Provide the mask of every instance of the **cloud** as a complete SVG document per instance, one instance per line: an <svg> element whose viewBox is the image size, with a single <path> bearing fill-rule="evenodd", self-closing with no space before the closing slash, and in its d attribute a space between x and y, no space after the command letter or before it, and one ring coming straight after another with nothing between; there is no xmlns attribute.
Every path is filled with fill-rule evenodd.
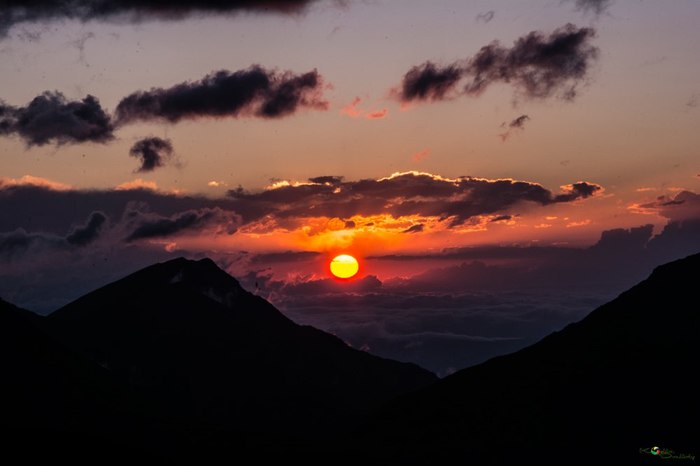
<svg viewBox="0 0 700 466"><path fill-rule="evenodd" d="M495 15L495 11L493 10L489 10L489 11L477 14L476 19L475 17L476 22L479 22L488 23L493 19Z"/></svg>
<svg viewBox="0 0 700 466"><path fill-rule="evenodd" d="M547 35L538 31L533 31L515 41L512 47L508 48L495 41L483 47L471 58L443 66L428 62L410 69L404 76L397 93L400 100L406 102L421 100L433 101L449 99L458 95L479 95L495 82L509 84L520 94L526 97L542 99L557 96L570 100L575 97L578 84L586 78L591 64L598 57L598 49L590 43L596 32L590 28L578 28L572 24L568 24ZM467 81L460 90L456 89L462 79Z"/></svg>
<svg viewBox="0 0 700 466"><path fill-rule="evenodd" d="M42 250L67 250L71 248L83 247L95 241L99 236L103 225L108 218L101 212L96 211L90 214L85 224L75 227L66 236L62 236L48 232L29 232L20 227L10 232L0 232L0 256L3 260L8 261L18 258L30 250L35 249Z"/></svg>
<svg viewBox="0 0 700 466"><path fill-rule="evenodd" d="M358 108L359 105L362 99L359 97L355 97L352 102L344 107L339 111L343 114L351 118L362 118L371 120L385 118L388 114L388 109L386 108L381 109L377 110L368 111Z"/></svg>
<svg viewBox="0 0 700 466"><path fill-rule="evenodd" d="M77 227L70 233L65 238L69 244L77 246L84 246L96 240L99 235L103 225L106 222L107 218L102 212L93 212L84 225Z"/></svg>
<svg viewBox="0 0 700 466"><path fill-rule="evenodd" d="M25 175L18 179L1 177L0 178L0 189L2 189L14 186L28 186L41 187L56 191L64 191L74 189L69 185L48 179L29 175Z"/></svg>
<svg viewBox="0 0 700 466"><path fill-rule="evenodd" d="M526 122L531 119L528 115L524 114L512 120L507 126L507 130L503 133L499 134L499 136L504 142L512 135L513 131L523 130ZM505 122L501 126L506 128Z"/></svg>
<svg viewBox="0 0 700 466"><path fill-rule="evenodd" d="M203 208L196 210L192 210L181 212L169 217L156 214L133 211L126 214L133 229L126 238L127 242L143 239L170 237L188 230L202 230L206 228L214 228L216 234L224 233L231 234L235 233L241 218L234 214L219 208Z"/></svg>
<svg viewBox="0 0 700 466"><path fill-rule="evenodd" d="M446 178L427 173L413 172L394 173L387 178L344 181L331 176L332 184L325 177L311 178L325 183L312 182L300 184L278 183L278 187L257 193L250 193L243 190L230 190L229 195L238 205L259 211L261 215L270 215L278 219L289 218L329 217L350 218L356 215L373 215L388 214L395 218L414 215L436 218L453 226L462 225L472 217L497 213L523 203L529 202L544 206L556 203L572 201L589 197L603 189L594 183L580 182L562 187L565 192L555 195L537 183L507 179L492 180L472 177Z"/></svg>
<svg viewBox="0 0 700 466"><path fill-rule="evenodd" d="M614 0L568 0L574 2L577 9L581 11L588 12L592 12L597 15L604 13L612 4Z"/></svg>
<svg viewBox="0 0 700 466"><path fill-rule="evenodd" d="M573 184L561 186L562 190L567 191L563 194L560 194L554 197L554 202L570 202L579 199L584 199L593 195L603 189L599 185L581 181Z"/></svg>
<svg viewBox="0 0 700 466"><path fill-rule="evenodd" d="M157 137L150 137L139 140L130 148L130 156L140 159L141 165L137 170L139 172L145 172L152 171L156 168L163 166L166 160L172 156L173 150L172 144L170 140Z"/></svg>
<svg viewBox="0 0 700 466"><path fill-rule="evenodd" d="M313 177L308 179L309 182L315 184L321 184L336 185L341 184L344 178L343 176L321 176L317 177Z"/></svg>
<svg viewBox="0 0 700 466"><path fill-rule="evenodd" d="M690 191L681 191L673 197L663 195L658 197L654 202L643 204L639 206L642 209L646 209L658 212L658 214L673 221L681 221L689 219L700 219L700 195Z"/></svg>
<svg viewBox="0 0 700 466"><path fill-rule="evenodd" d="M423 232L424 228L424 224L415 224L408 228L403 231L403 233L418 233Z"/></svg>
<svg viewBox="0 0 700 466"><path fill-rule="evenodd" d="M271 13L291 14L303 12L305 8L317 0L216 0L203 2L192 0L184 0L173 2L164 2L157 0L144 0L136 2L128 0L74 0L42 1L6 0L0 11L0 38L4 37L13 25L24 22L42 22L56 20L78 20L83 22L93 20L126 19L133 22L148 20L175 20L202 14L216 15L246 11L258 13Z"/></svg>
<svg viewBox="0 0 700 466"><path fill-rule="evenodd" d="M426 62L421 65L412 67L404 76L400 88L399 99L404 102L408 102L417 100L430 101L444 100L450 97L452 92L455 88L462 77L464 72L462 68L457 64L441 67L431 62Z"/></svg>
<svg viewBox="0 0 700 466"><path fill-rule="evenodd" d="M158 191L158 187L156 181L149 181L138 178L137 179L125 182L118 185L113 188L117 191L144 190Z"/></svg>
<svg viewBox="0 0 700 466"><path fill-rule="evenodd" d="M234 72L223 70L209 74L199 81L181 83L167 89L159 88L136 92L122 99L116 108L115 120L119 125L141 121L159 120L174 123L184 119L239 117L244 116L255 116L265 118L281 118L292 114L302 108L325 110L329 105L321 96L323 86L322 79L316 70L299 75L295 75L289 71L281 73L254 65L247 69Z"/></svg>
<svg viewBox="0 0 700 466"><path fill-rule="evenodd" d="M419 162L425 159L430 156L431 152L431 150L429 149L425 149L423 150L413 154L411 157L412 161Z"/></svg>
<svg viewBox="0 0 700 466"><path fill-rule="evenodd" d="M88 142L104 143L113 139L113 127L110 117L101 106L97 98L89 95L81 101L70 101L61 93L47 91L36 97L26 107L16 107L10 106L0 101L0 135L16 135L23 139L28 146L40 146L53 142L57 145Z"/></svg>
<svg viewBox="0 0 700 466"><path fill-rule="evenodd" d="M278 187L251 193L242 188L229 190L224 197L212 198L161 191L151 182L135 180L108 190L72 190L56 191L47 186L0 184L0 232L23 228L29 231L45 231L61 235L98 210L110 219L122 219L113 226L132 239L165 236L190 229L213 231L219 224L221 230L233 230L237 228L260 228L265 232L279 227L291 231L309 224L310 219L319 219L314 229L326 230L330 225L339 230L360 226L384 225L397 232L416 224L431 225L442 223L447 229L501 215L517 215L520 209L580 200L597 194L603 188L590 182L580 182L564 186L562 192L555 193L534 182L505 179L491 179L471 177L447 178L428 173L404 172L377 179L344 180L342 176L330 175L314 177L303 183L278 183ZM368 217L359 223L357 216Z"/></svg>
<svg viewBox="0 0 700 466"><path fill-rule="evenodd" d="M531 118L527 115L521 115L509 123L509 128L523 128L526 121L527 121Z"/></svg>
<svg viewBox="0 0 700 466"><path fill-rule="evenodd" d="M56 248L63 247L65 243L64 239L58 236L54 235L39 233L29 233L21 227L11 232L4 232L0 233L0 257L5 261L10 261L19 257L32 248Z"/></svg>

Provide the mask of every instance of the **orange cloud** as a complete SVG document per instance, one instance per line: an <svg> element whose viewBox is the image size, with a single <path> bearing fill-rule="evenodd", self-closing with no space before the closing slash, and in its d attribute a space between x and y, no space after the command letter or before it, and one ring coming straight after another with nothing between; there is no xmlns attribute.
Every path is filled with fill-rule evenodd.
<svg viewBox="0 0 700 466"><path fill-rule="evenodd" d="M155 181L148 181L138 178L137 179L122 183L113 188L118 191L127 190L134 190L145 189L147 190L158 191L158 187Z"/></svg>
<svg viewBox="0 0 700 466"><path fill-rule="evenodd" d="M339 111L343 114L351 118L361 118L368 119L372 120L385 118L388 114L388 109L386 108L381 109L377 110L366 111L362 109L358 108L359 105L362 100L360 97L355 97L352 102L344 107Z"/></svg>
<svg viewBox="0 0 700 466"><path fill-rule="evenodd" d="M45 188L56 191L62 191L71 190L72 186L59 182L40 177L36 177L31 175L25 175L18 179L4 177L0 177L0 189L13 186L32 186Z"/></svg>
<svg viewBox="0 0 700 466"><path fill-rule="evenodd" d="M413 154L411 157L412 161L419 162L425 159L431 154L431 150L429 149L425 149L423 150Z"/></svg>

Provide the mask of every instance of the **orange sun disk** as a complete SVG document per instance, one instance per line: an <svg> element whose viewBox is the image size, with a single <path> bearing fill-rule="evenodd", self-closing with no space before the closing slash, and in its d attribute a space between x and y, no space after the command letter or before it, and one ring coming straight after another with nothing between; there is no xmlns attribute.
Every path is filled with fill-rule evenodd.
<svg viewBox="0 0 700 466"><path fill-rule="evenodd" d="M353 256L346 254L342 254L333 258L330 263L330 271L336 278L347 279L356 275L359 269L359 263Z"/></svg>

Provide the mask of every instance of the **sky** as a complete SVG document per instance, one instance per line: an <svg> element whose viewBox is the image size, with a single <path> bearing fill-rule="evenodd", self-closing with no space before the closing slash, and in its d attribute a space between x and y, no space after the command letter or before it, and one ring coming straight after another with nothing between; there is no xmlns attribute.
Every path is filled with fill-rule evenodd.
<svg viewBox="0 0 700 466"><path fill-rule="evenodd" d="M352 345L388 357L417 362L441 375L527 344L575 320L646 276L658 264L700 251L700 57L697 53L700 2L633 0L451 1L345 0L161 2L105 0L22 2L11 0L0 7L0 297L44 315L95 288L151 263L179 256L211 257L252 291L268 298L293 320L331 331ZM327 272L330 259L341 252L358 256L361 270L354 280L335 282Z"/></svg>

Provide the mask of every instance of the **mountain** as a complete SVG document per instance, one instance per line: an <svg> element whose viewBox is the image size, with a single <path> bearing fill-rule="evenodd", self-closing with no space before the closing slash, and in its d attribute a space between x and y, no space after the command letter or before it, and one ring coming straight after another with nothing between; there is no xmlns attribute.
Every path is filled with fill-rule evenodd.
<svg viewBox="0 0 700 466"><path fill-rule="evenodd" d="M698 430L700 383L696 375L700 351L700 309L698 298L700 253L656 268L649 278L592 312L585 318L525 349L463 370L415 393L401 397L379 413L362 430L355 440L360 445L356 458L372 458L379 464L587 464L645 464L658 458L639 452L640 448L658 446L683 454L698 455ZM675 459L674 464L691 464L690 460Z"/></svg>
<svg viewBox="0 0 700 466"><path fill-rule="evenodd" d="M207 429L265 434L274 433L326 436L347 430L358 420L392 397L429 385L437 379L433 374L415 365L387 360L351 348L337 338L314 328L295 324L265 300L244 290L237 281L208 259L193 261L180 258L146 268L86 295L51 314L46 321L47 328L65 344L106 369L136 392L151 400L151 408L167 428L192 430Z"/></svg>
<svg viewBox="0 0 700 466"><path fill-rule="evenodd" d="M126 387L113 378L109 372L59 343L41 327L43 318L0 299L0 375L2 396L0 400L0 448L4 455L20 454L25 462L68 454L74 460L90 457L94 459L101 457L100 451L113 451L111 459L128 458L134 442L132 438L123 437L124 443L113 440L116 432L127 432L127 427L141 424L142 419L134 414L140 402L131 396Z"/></svg>

